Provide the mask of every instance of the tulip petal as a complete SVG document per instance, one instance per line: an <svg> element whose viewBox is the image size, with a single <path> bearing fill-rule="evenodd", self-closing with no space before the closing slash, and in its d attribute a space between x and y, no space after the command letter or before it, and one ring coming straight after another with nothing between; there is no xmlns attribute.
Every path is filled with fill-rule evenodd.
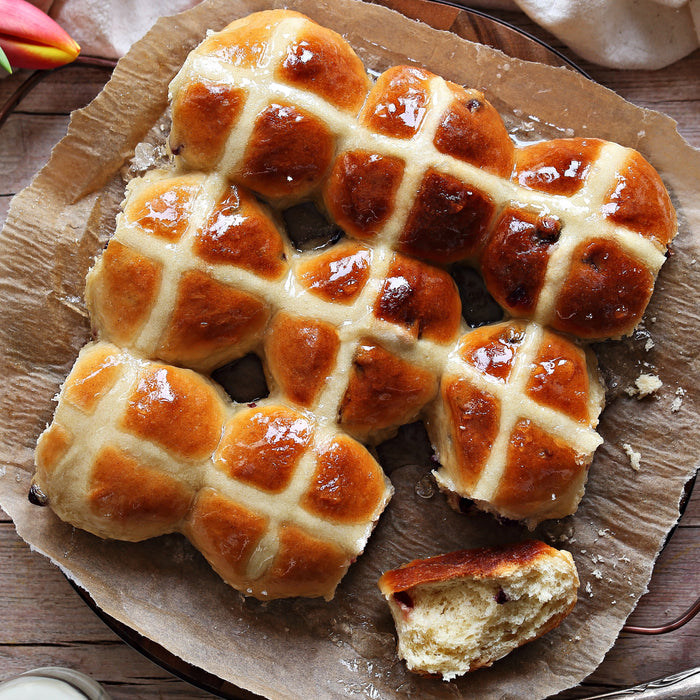
<svg viewBox="0 0 700 700"><path fill-rule="evenodd" d="M80 51L80 47L57 23L36 7L23 0L0 0L0 48L4 49L11 65L24 68L51 68L68 63L75 59Z"/></svg>
<svg viewBox="0 0 700 700"><path fill-rule="evenodd" d="M40 69L47 69L57 67L73 61L78 54L79 49L75 50L70 53L56 47L23 41L19 41L13 38L0 35L0 46L4 51L11 65L17 68Z"/></svg>

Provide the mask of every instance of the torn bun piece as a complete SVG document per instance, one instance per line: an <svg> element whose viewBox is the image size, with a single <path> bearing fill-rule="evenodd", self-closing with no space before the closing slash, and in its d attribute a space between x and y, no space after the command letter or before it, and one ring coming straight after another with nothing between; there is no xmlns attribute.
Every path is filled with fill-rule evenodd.
<svg viewBox="0 0 700 700"><path fill-rule="evenodd" d="M531 322L510 321L479 328L463 336L448 359L442 376L439 397L429 408L427 426L440 466L434 473L437 482L457 511L463 499L469 499L478 507L505 519L522 521L531 529L545 519L562 518L575 512L583 494L589 465L602 439L595 430L604 402L604 393L593 354L564 336Z"/></svg>
<svg viewBox="0 0 700 700"><path fill-rule="evenodd" d="M420 675L439 676L446 681L479 668L489 666L519 647L543 635L558 626L575 606L579 581L573 559L568 552L557 550L542 542L533 540L511 545L460 551L415 561L383 574L378 585L389 606L397 631L399 657L405 660L408 669Z"/></svg>

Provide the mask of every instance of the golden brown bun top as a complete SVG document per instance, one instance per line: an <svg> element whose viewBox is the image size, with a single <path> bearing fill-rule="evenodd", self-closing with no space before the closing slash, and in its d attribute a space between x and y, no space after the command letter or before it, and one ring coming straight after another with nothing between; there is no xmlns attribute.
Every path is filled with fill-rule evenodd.
<svg viewBox="0 0 700 700"><path fill-rule="evenodd" d="M294 39L287 44L284 52L274 67L275 77L280 81L317 94L332 104L356 114L364 101L369 85L369 79L362 63L347 42L338 33L319 25L300 13L289 10L268 10L232 22L221 31L204 40L196 50L197 54L214 56L233 66L252 68L260 67L266 60L270 42L275 31L284 20L296 20L301 27Z"/></svg>

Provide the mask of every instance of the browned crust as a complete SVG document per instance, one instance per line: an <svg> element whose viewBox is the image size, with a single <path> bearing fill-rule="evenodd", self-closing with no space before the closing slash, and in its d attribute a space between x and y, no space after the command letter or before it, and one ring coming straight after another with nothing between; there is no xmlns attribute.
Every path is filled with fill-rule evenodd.
<svg viewBox="0 0 700 700"><path fill-rule="evenodd" d="M569 139L556 139L530 145L516 150L516 157L513 180L522 186L556 195L571 196L581 189L593 163L598 156L604 142L597 139L573 138Z"/></svg>
<svg viewBox="0 0 700 700"><path fill-rule="evenodd" d="M616 179L603 204L603 212L610 220L631 230L655 242L659 248L665 247L675 235L677 224L676 214L667 191L658 173L638 152L632 151L622 167L616 173Z"/></svg>
<svg viewBox="0 0 700 700"><path fill-rule="evenodd" d="M576 248L568 275L558 297L554 317L550 323L555 329L570 333L581 338L594 338L617 337L630 333L639 321L650 299L654 285L654 276L646 266L623 250L614 240L589 240L583 242Z"/></svg>
<svg viewBox="0 0 700 700"><path fill-rule="evenodd" d="M169 138L169 144L173 153L183 156L191 167L204 169L219 161L223 153L229 132L240 117L247 98L246 90L205 80L189 85L178 93L173 101L172 108L174 127Z"/></svg>
<svg viewBox="0 0 700 700"><path fill-rule="evenodd" d="M401 158L375 154L369 151L355 150L343 153L337 158L323 191L324 203L336 222L349 233L361 239L372 239L392 215L395 207L396 193L404 174L405 164Z"/></svg>
<svg viewBox="0 0 700 700"><path fill-rule="evenodd" d="M219 442L224 415L221 402L213 387L199 375L192 371L154 363L142 372L128 402L120 427L147 441L153 442L184 459L200 460L209 457Z"/></svg>
<svg viewBox="0 0 700 700"><path fill-rule="evenodd" d="M339 424L351 433L362 435L386 428L395 427L411 420L435 394L437 389L437 378L430 372L388 351L371 338L364 338L357 349L350 372L350 379L339 410Z"/></svg>
<svg viewBox="0 0 700 700"><path fill-rule="evenodd" d="M330 443L317 449L317 466L309 489L301 501L301 505L312 513L331 521L351 524L371 520L380 508L385 495L385 479L381 468L362 445L346 436L339 436Z"/></svg>
<svg viewBox="0 0 700 700"><path fill-rule="evenodd" d="M361 123L376 132L397 138L408 139L418 134L430 105L429 81L435 76L424 69L407 66L395 66L382 73L369 94L360 115Z"/></svg>
<svg viewBox="0 0 700 700"><path fill-rule="evenodd" d="M303 262L297 270L297 276L301 284L316 296L328 302L348 304L352 303L362 291L370 277L371 249L350 240L333 246L330 250Z"/></svg>
<svg viewBox="0 0 700 700"><path fill-rule="evenodd" d="M94 410L101 399L107 394L117 381L121 374L123 369L118 349L110 344L98 349L92 349L90 353L83 357L81 362L76 364L66 380L63 391L63 397L64 401L86 413L90 413Z"/></svg>
<svg viewBox="0 0 700 700"><path fill-rule="evenodd" d="M507 576L520 567L534 563L537 559L559 554L557 550L538 540L529 540L521 542L499 546L456 551L425 559L415 560L399 568L385 572L379 580L379 588L386 597L419 585L437 583L452 579L467 578L482 579Z"/></svg>
<svg viewBox="0 0 700 700"><path fill-rule="evenodd" d="M270 217L250 193L231 184L227 189L207 218L203 226L197 233L193 246L194 252L201 258L209 263L234 265L241 267L267 279L276 279L286 271L284 243L281 235Z"/></svg>
<svg viewBox="0 0 700 700"><path fill-rule="evenodd" d="M313 426L305 415L280 405L244 410L238 413L226 424L223 436L214 456L214 464L230 477L270 493L280 493L289 485L299 461L310 445L313 435Z"/></svg>
<svg viewBox="0 0 700 700"><path fill-rule="evenodd" d="M162 265L138 253L112 238L102 256L99 279L92 278L91 285L97 285L97 289L89 285L86 291L86 300L95 323L112 342L125 343L132 341L147 320L156 301L162 277Z"/></svg>
<svg viewBox="0 0 700 700"><path fill-rule="evenodd" d="M460 328L461 314L461 303L455 282L446 271L397 253L392 260L374 309L375 316L388 322L400 325L415 339L425 338L440 343L446 343L454 339Z"/></svg>
<svg viewBox="0 0 700 700"><path fill-rule="evenodd" d="M140 529L148 536L154 532L161 534L164 530L176 528L189 510L193 495L192 491L183 483L161 471L158 467L147 464L140 459L118 448L106 445L96 456L88 484L87 501L93 512L106 521L113 521L115 528L127 528L132 531Z"/></svg>
<svg viewBox="0 0 700 700"><path fill-rule="evenodd" d="M312 405L326 382L333 372L340 343L337 331L331 324L307 318L299 318L286 313L278 313L268 330L265 341L265 354L270 372L286 396L296 403L307 407Z"/></svg>
<svg viewBox="0 0 700 700"><path fill-rule="evenodd" d="M509 177L513 168L515 147L498 112L485 98L483 93L473 89L469 90L449 82L447 84L455 98L442 116L435 135L434 144L438 150L500 176Z"/></svg>
<svg viewBox="0 0 700 700"><path fill-rule="evenodd" d="M338 34L307 20L298 38L288 46L286 54L277 71L277 77L283 81L316 94L343 110L356 115L365 100L370 82L362 62L347 42Z"/></svg>
<svg viewBox="0 0 700 700"><path fill-rule="evenodd" d="M293 105L273 103L258 114L248 143L240 176L242 183L265 196L274 199L292 195L301 197L312 191L323 179L334 155L335 141L326 124L308 112Z"/></svg>

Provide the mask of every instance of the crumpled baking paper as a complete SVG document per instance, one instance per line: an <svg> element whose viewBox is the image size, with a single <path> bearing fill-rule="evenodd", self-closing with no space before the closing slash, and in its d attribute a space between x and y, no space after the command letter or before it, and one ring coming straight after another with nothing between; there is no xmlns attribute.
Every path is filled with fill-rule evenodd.
<svg viewBox="0 0 700 700"><path fill-rule="evenodd" d="M700 336L697 303L700 293L696 262L700 257L699 154L682 140L670 118L636 107L572 71L523 62L415 22L382 7L345 0L208 0L185 14L163 20L128 52L103 92L90 106L74 113L68 133L31 185L14 199L0 239L0 435L0 505L10 514L21 537L85 589L103 611L188 663L234 685L270 698L340 697L356 694L386 699L476 697L487 700L540 699L577 684L595 670L646 588L658 553L677 516L682 487L696 469L700 452L699 415ZM455 81L484 90L519 141L575 135L604 137L638 149L660 170L679 212L680 232L661 274L642 330L634 339L595 346L610 391L599 429L605 441L595 456L582 506L573 517L540 525L533 535L573 553L582 582L578 605L560 627L497 663L450 683L413 676L396 657L393 622L375 583L382 572L411 559L457 549L518 540L531 536L521 526L499 523L482 513L460 514L451 511L428 477L433 464L415 425L378 450L397 491L363 554L342 582L335 600L286 600L263 603L245 598L223 583L182 536L172 535L137 544L101 540L59 521L50 510L31 505L27 500L36 438L51 419L56 392L91 331L83 303L84 275L112 232L134 151L139 143L163 144L167 134L167 84L187 55L206 33L254 10L290 6L343 33L374 72L402 62L414 62ZM640 373L657 374L664 386L642 401L625 393ZM633 469L626 447L639 454L639 470Z"/></svg>

